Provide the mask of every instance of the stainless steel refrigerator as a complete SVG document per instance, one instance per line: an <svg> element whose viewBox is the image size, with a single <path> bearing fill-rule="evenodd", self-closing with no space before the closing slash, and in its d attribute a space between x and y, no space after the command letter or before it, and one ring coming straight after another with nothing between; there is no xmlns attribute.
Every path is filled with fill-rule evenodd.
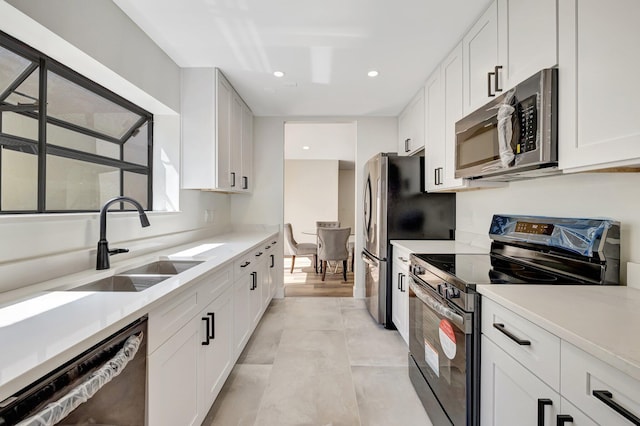
<svg viewBox="0 0 640 426"><path fill-rule="evenodd" d="M365 283L367 308L373 317L387 328L393 328L391 317L391 240L450 240L455 238L455 194L425 193L424 176L424 156L398 156L394 153L379 153L367 162L364 172L364 224L363 228L364 238L362 257L365 267Z"/></svg>

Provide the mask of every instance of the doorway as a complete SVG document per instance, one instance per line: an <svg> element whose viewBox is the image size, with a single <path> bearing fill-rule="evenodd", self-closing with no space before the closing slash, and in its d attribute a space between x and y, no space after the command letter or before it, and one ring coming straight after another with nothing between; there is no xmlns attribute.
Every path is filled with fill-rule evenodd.
<svg viewBox="0 0 640 426"><path fill-rule="evenodd" d="M350 227L353 233L355 226L356 185L355 178L356 122L285 122L284 135L284 223L291 223L293 237L297 243L317 244L316 221L326 221L339 222L341 227ZM284 296L302 296L353 297L354 273L351 266L354 262L349 259L347 263L347 281L343 279L343 262L334 262L327 268L324 282L321 274L317 273L312 256L293 256L288 244L285 244L284 273Z"/></svg>

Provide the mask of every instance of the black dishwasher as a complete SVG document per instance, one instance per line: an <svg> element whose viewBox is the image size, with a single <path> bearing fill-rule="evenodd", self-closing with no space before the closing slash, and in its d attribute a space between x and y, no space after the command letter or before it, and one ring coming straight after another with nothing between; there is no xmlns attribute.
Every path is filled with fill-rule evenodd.
<svg viewBox="0 0 640 426"><path fill-rule="evenodd" d="M0 426L14 425L27 426L56 425L113 425L144 426L146 422L146 343L147 317L142 317L41 378L0 403Z"/></svg>

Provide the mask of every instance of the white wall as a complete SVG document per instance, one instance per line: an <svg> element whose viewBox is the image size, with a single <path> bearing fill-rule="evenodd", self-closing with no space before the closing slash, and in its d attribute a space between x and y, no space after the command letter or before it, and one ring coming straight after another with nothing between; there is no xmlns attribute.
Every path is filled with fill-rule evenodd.
<svg viewBox="0 0 640 426"><path fill-rule="evenodd" d="M110 214L107 236L113 247L128 247L132 253L120 255L114 261L181 242L185 238L195 238L228 230L230 225L229 195L179 190L180 117L178 113L180 102L180 83L179 68L134 24L110 0L62 0L54 2L43 0L11 1L41 22L32 19L4 1L0 1L0 30L31 45L153 113L155 122L154 129L154 208L171 212L154 212L150 214L151 227L142 229L139 224L137 214L127 213ZM0 216L0 292L74 272L95 267L95 248L98 238L98 214ZM215 210L215 221L207 224L204 219L205 210ZM84 52L73 45L82 46Z"/></svg>
<svg viewBox="0 0 640 426"><path fill-rule="evenodd" d="M505 188L463 192L457 194L457 234L466 232L476 234L476 244L489 245L488 231L493 214L523 214L565 217L609 217L621 222L621 281L626 282L626 261L640 262L640 185L640 173L584 173L536 179L511 183Z"/></svg>
<svg viewBox="0 0 640 426"><path fill-rule="evenodd" d="M338 219L343 227L351 227L353 232L355 229L355 195L356 189L355 174L355 170L351 169L339 169L339 176L338 207Z"/></svg>
<svg viewBox="0 0 640 426"><path fill-rule="evenodd" d="M316 227L316 221L338 221L339 177L338 160L285 160L284 183L284 222L292 224L294 238L301 243L316 243L316 236L304 234L303 231L313 231Z"/></svg>
<svg viewBox="0 0 640 426"><path fill-rule="evenodd" d="M362 202L363 182L362 184L363 167L367 160L379 152L395 152L397 148L397 117L256 117L254 123L254 141L256 149L254 149L255 179L256 185L264 179L268 182L259 192L256 186L254 193L241 197L233 197L231 201L231 213L234 223L243 224L253 224L262 223L282 226L284 222L283 210L284 200L284 187L282 174L277 172L283 170L284 152L284 125L286 121L323 122L356 122L357 131L355 176L356 180L356 213L355 222L356 252L354 297L365 297L363 267L359 254L362 250L362 236L359 231L362 227L362 219L359 213Z"/></svg>

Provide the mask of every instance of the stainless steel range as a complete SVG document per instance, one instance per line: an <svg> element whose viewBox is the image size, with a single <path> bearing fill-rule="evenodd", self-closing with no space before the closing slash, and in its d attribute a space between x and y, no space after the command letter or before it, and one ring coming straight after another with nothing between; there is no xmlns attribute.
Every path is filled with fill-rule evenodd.
<svg viewBox="0 0 640 426"><path fill-rule="evenodd" d="M410 318L410 336L409 373L411 380L433 423L437 425L479 425L480 327L480 298L476 290L476 285L533 284L584 285L619 285L620 223L604 219L581 219L494 215L489 232L492 242L490 254L413 254L410 258L409 312Z"/></svg>

